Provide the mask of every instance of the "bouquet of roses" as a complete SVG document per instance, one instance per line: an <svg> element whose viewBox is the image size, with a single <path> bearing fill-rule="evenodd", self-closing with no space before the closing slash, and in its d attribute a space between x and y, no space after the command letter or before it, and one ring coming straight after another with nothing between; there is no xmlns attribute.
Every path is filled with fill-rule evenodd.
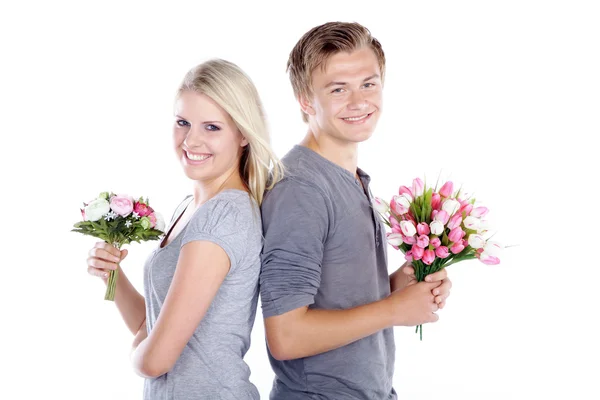
<svg viewBox="0 0 600 400"><path fill-rule="evenodd" d="M160 238L165 228L165 223L161 215L153 210L149 205L148 199L139 198L136 202L130 195L115 195L114 193L102 192L99 197L87 203L81 211L83 220L74 224L72 231L99 238L119 249L126 243L156 240ZM105 300L114 301L118 270L111 270L109 274Z"/></svg>
<svg viewBox="0 0 600 400"><path fill-rule="evenodd" d="M415 178L411 188L400 186L399 194L392 197L390 204L379 198L374 199L373 206L383 218L384 222L391 230L387 235L388 243L394 248L403 252L407 261L413 265L417 281L422 281L429 275L457 262L476 258L488 266L500 263L499 254L503 246L489 238L489 224L484 218L488 213L488 208L475 205L475 199L462 199L460 191L453 192L453 183L448 181L440 189L427 187L420 178ZM416 329L422 341L422 325L418 325Z"/></svg>

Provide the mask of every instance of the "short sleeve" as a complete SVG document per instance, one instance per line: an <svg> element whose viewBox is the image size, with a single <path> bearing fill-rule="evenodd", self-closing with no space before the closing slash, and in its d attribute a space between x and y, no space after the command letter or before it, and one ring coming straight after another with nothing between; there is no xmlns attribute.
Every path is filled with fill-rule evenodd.
<svg viewBox="0 0 600 400"><path fill-rule="evenodd" d="M247 238L249 226L249 222L247 214L240 211L239 207L232 201L220 199L213 199L201 206L195 213L187 225L181 241L181 247L190 242L195 241L207 241L215 243L222 248L230 259L230 273L234 271L243 259L246 249Z"/></svg>
<svg viewBox="0 0 600 400"><path fill-rule="evenodd" d="M327 236L329 224L329 215L325 196L314 186L288 178L280 182L266 194L261 207L264 241L261 263L260 288L263 316L268 317L283 314L294 309L312 304L320 284L324 245Z"/></svg>

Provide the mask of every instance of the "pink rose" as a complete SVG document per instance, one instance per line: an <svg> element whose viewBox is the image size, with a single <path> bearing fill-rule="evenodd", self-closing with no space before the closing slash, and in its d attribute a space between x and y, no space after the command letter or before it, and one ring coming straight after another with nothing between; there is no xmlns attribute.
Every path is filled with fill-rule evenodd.
<svg viewBox="0 0 600 400"><path fill-rule="evenodd" d="M136 202L133 211L137 213L140 217L148 216L155 211L150 207L145 204L140 202Z"/></svg>
<svg viewBox="0 0 600 400"><path fill-rule="evenodd" d="M116 195L110 198L110 207L112 211L121 216L125 217L129 215L133 211L134 205L134 201L132 197L127 195Z"/></svg>
<svg viewBox="0 0 600 400"><path fill-rule="evenodd" d="M148 217L151 223L151 227L154 228L155 228L157 223L157 219L154 213L152 213L148 215Z"/></svg>

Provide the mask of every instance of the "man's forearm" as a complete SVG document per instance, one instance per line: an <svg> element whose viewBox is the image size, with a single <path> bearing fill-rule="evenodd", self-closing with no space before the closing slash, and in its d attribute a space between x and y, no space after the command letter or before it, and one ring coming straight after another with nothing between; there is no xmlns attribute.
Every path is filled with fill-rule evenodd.
<svg viewBox="0 0 600 400"><path fill-rule="evenodd" d="M280 323L269 330L269 317L265 322L268 330L276 334L268 336L270 349L273 356L278 359L294 359L311 356L342 347L393 325L392 313L386 300L376 302L346 310L300 309L291 312L300 314L283 323Z"/></svg>

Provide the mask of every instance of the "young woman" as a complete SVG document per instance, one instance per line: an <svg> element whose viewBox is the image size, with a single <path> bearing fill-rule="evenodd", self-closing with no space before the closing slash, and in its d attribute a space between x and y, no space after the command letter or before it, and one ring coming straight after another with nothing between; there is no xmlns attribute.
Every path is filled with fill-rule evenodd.
<svg viewBox="0 0 600 400"><path fill-rule="evenodd" d="M126 324L135 336L132 353L133 366L137 373L147 378L144 387L144 399L259 399L258 390L249 380L250 370L243 360L248 348L257 305L262 233L259 207L265 191L282 177L282 166L272 152L259 96L252 82L235 64L222 60L211 60L192 69L184 78L176 99L173 135L174 149L186 175L193 181L193 195L186 197L176 210L161 242L148 258L144 270L144 296L137 292L120 269L116 291L115 302ZM119 264L127 254L127 250L120 250L100 241L91 250L87 261L89 273L106 279L108 270L120 268Z"/></svg>

